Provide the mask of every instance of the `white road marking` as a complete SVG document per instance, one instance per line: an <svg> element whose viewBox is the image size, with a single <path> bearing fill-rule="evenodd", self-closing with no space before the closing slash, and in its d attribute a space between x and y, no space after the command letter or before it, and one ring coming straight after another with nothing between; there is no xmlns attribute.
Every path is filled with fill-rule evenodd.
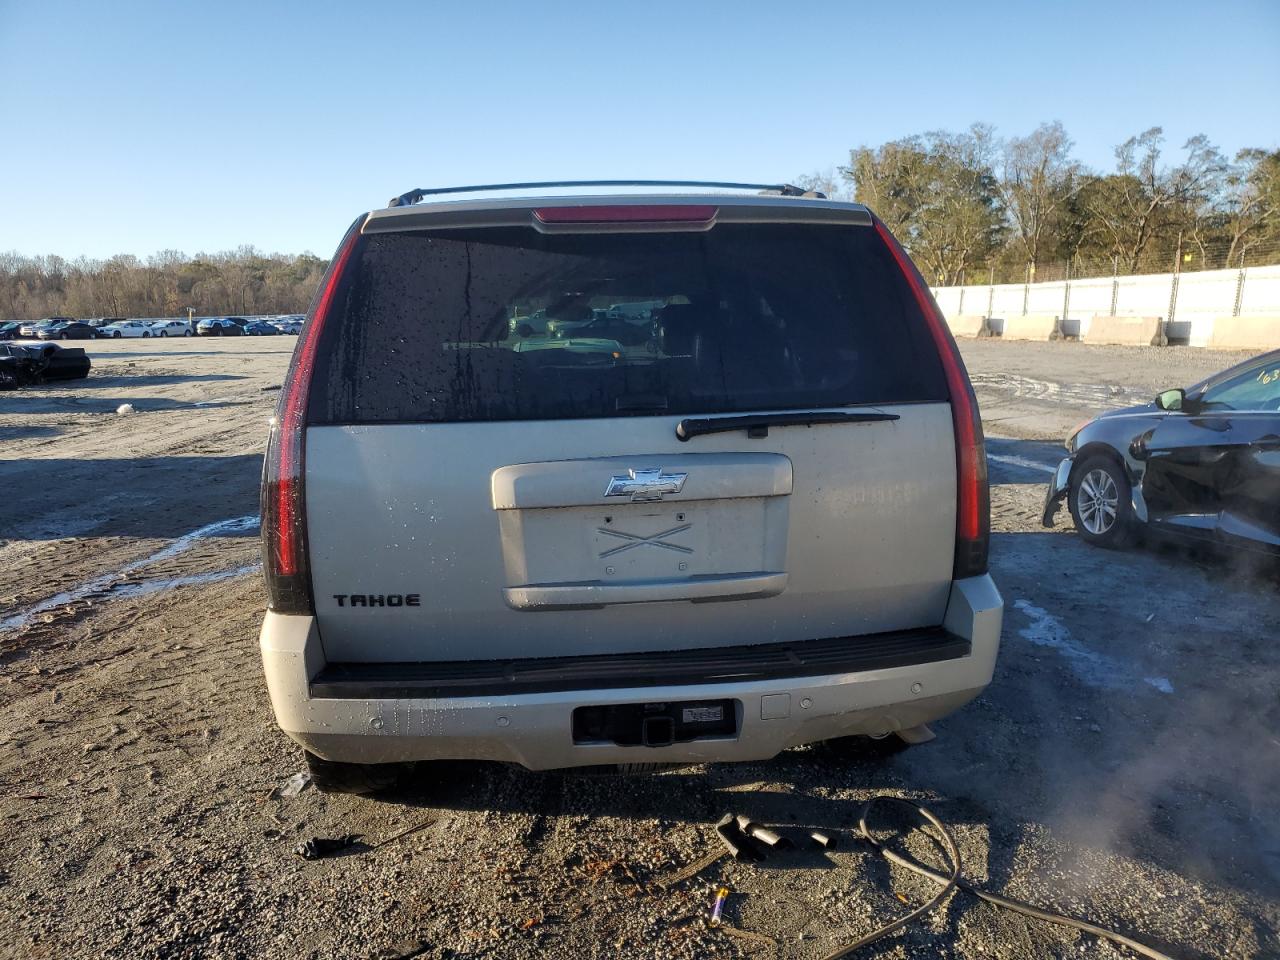
<svg viewBox="0 0 1280 960"><path fill-rule="evenodd" d="M197 541L223 533L246 532L259 526L259 518L256 514L206 524L177 538L165 547L142 559L127 565L112 573L95 578L71 590L59 593L0 621L0 631L17 629L28 624L37 615L86 598L90 595L112 591L113 595L124 596L153 592L143 589L153 583L158 585L153 590L162 589L166 586L179 586L187 583L214 582L198 578L203 577L222 579L255 569L258 565L210 574L195 575L188 577L164 578L118 587L119 582L135 571L185 552Z"/></svg>

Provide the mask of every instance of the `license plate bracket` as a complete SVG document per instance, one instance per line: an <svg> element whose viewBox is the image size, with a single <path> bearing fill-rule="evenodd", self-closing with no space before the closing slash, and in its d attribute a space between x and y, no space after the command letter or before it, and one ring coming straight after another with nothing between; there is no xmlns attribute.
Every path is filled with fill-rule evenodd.
<svg viewBox="0 0 1280 960"><path fill-rule="evenodd" d="M736 737L741 712L739 702L734 699L596 705L575 708L572 715L572 731L574 744L613 743L620 746L640 746L659 747L705 739Z"/></svg>

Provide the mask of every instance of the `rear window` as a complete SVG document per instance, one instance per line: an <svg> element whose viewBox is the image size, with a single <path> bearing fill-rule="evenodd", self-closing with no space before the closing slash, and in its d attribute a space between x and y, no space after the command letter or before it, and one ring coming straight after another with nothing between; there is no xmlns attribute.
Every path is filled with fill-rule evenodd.
<svg viewBox="0 0 1280 960"><path fill-rule="evenodd" d="M597 418L636 415L719 413L946 400L947 392L939 359L909 288L873 230L864 227L782 224L722 224L705 233L546 234L524 227L367 235L355 252L324 329L311 389L310 422L320 424Z"/></svg>

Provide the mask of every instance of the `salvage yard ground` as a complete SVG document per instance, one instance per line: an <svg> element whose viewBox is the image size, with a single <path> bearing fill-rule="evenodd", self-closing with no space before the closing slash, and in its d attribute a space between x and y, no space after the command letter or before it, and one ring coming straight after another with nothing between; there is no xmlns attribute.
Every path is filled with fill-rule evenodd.
<svg viewBox="0 0 1280 960"><path fill-rule="evenodd" d="M1194 350L971 341L963 346L988 428L994 523L992 570L1007 602L1002 652L992 688L958 715L936 725L937 741L903 751L799 749L762 764L722 765L626 780L543 774L474 763L433 766L389 801L274 792L301 764L299 752L275 729L261 679L255 641L265 597L256 572L257 484L267 423L294 339L91 343L92 377L0 396L0 957L817 957L899 913L931 896L931 884L848 847L831 855L797 854L754 867L723 862L665 893L659 882L710 849L714 819L728 809L768 822L848 830L864 798L883 791L923 800L953 828L970 881L1117 928L1179 957L1280 957L1280 610L1275 573L1157 546L1118 555L1085 547L1062 519L1052 532L1038 525L1043 489L1068 429L1091 414L1194 381L1242 357ZM956 896L925 922L864 952L869 956L1117 957L1120 949ZM290 852L305 837L361 834L367 846L331 860L304 862ZM722 929L704 925L715 883L732 888ZM424 822L430 825L380 849L373 844Z"/></svg>

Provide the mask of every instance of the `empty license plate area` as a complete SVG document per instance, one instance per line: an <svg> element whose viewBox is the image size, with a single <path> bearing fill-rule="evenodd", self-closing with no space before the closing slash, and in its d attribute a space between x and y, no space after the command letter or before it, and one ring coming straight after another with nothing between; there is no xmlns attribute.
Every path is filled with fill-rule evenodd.
<svg viewBox="0 0 1280 960"><path fill-rule="evenodd" d="M525 584L588 583L611 585L686 580L690 578L784 569L785 498L747 498L680 504L637 504L506 511L509 526L519 514L519 535L506 537L508 552L519 559L512 572Z"/></svg>
<svg viewBox="0 0 1280 960"><path fill-rule="evenodd" d="M585 528L586 541L584 555L591 567L589 575L610 582L623 582L652 579L670 579L718 572L714 567L714 557L709 555L709 534L712 521L720 519L714 505L701 504L679 509L672 507L628 505L622 509L587 513ZM764 538L757 536L755 546Z"/></svg>
<svg viewBox="0 0 1280 960"><path fill-rule="evenodd" d="M572 731L574 744L612 743L622 746L646 746L657 747L703 739L730 737L737 735L740 711L738 701L722 700L622 704L578 707L572 713Z"/></svg>
<svg viewBox="0 0 1280 960"><path fill-rule="evenodd" d="M587 605L659 600L708 599L705 581L784 572L792 475L789 459L773 454L645 455L635 457L509 465L494 472L491 479L493 505L498 517L508 589L559 588L557 595L514 598L516 607ZM640 484L655 477L652 490ZM728 585L721 593L737 595ZM689 584L704 581L698 590Z"/></svg>

